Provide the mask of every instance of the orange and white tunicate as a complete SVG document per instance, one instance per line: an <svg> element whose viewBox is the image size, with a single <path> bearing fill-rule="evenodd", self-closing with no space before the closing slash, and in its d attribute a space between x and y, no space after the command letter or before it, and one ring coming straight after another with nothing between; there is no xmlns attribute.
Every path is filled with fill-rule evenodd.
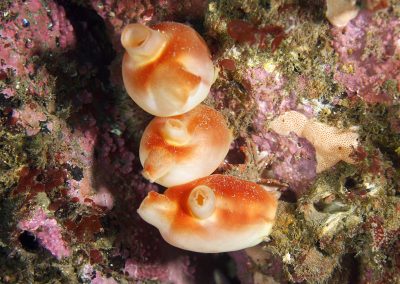
<svg viewBox="0 0 400 284"><path fill-rule="evenodd" d="M125 27L121 36L121 42L126 51L122 64L122 71L124 84L128 93L137 104L146 111L156 116L165 117L182 114L192 109L202 102L208 94L211 86L215 80L216 74L207 45L198 33L189 26L172 22L162 22L150 28L141 24L130 24Z"/></svg>
<svg viewBox="0 0 400 284"><path fill-rule="evenodd" d="M152 191L143 201L138 210L139 215L147 222L158 228L163 238L171 245L187 250L205 253L215 253L239 250L257 245L269 235L273 226L277 208L277 199L275 194L268 191L266 187L230 176L218 175L212 175L186 184L168 188L163 195Z"/></svg>
<svg viewBox="0 0 400 284"><path fill-rule="evenodd" d="M200 105L191 111L181 115L170 117L157 117L152 120L145 130L140 143L139 154L140 160L143 166L143 176L151 181L167 187L181 184L209 175L214 172L223 161L228 152L232 137L231 131L228 127L224 118L220 113L213 109L204 105Z"/></svg>

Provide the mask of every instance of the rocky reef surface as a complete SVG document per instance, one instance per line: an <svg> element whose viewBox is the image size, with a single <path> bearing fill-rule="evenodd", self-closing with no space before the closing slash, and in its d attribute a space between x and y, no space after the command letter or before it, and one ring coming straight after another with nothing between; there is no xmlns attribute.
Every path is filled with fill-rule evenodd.
<svg viewBox="0 0 400 284"><path fill-rule="evenodd" d="M0 283L400 283L400 105L400 3L396 0L376 0L362 1L358 15L343 28L333 26L325 19L326 3L321 0L174 1L126 0L5 0L0 2ZM198 254L176 249L163 241L157 230L140 219L135 210L149 191L164 191L162 187L148 182L141 175L138 147L141 134L152 117L134 104L125 92L121 77L121 30L127 23L136 22L152 25L161 21L176 21L190 25L204 37L220 72L205 103L221 112L229 123L235 138L225 162L216 171L263 184L278 183L281 194L276 222L271 235L259 247L225 254ZM271 121L288 111L296 111L330 129L335 129L321 139L309 140L293 131L284 136L270 128ZM351 162L340 162L325 170L319 172L317 155L349 131L358 135L357 146L352 149ZM333 159L340 151L323 152Z"/></svg>

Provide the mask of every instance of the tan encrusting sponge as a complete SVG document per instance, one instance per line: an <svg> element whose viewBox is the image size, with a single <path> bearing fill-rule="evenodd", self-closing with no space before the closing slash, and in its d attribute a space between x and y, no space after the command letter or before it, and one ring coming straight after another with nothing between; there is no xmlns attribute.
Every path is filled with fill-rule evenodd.
<svg viewBox="0 0 400 284"><path fill-rule="evenodd" d="M342 130L337 128L308 118L299 112L295 111L289 111L274 119L270 124L270 128L274 131L281 135L287 135L291 132L297 133L297 135L306 139L313 145L316 150L317 170L316 168L317 173L321 172L330 168L340 161L344 161L348 163L355 163L351 156L358 144L358 139L359 135L355 132L351 130Z"/></svg>

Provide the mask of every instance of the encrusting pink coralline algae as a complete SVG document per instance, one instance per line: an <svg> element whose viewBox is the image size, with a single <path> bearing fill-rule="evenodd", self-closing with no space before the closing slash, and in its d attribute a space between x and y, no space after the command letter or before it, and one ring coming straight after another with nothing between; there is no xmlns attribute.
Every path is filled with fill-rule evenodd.
<svg viewBox="0 0 400 284"><path fill-rule="evenodd" d="M284 181L288 184L293 192L299 197L307 190L316 176L316 165L315 150L311 143L305 139L298 136L294 133L292 133L288 136L283 136L271 131L271 132L260 133L256 135L253 135L253 141L257 144L262 155L271 157L269 177Z"/></svg>
<svg viewBox="0 0 400 284"><path fill-rule="evenodd" d="M254 99L257 104L258 111L254 120L254 125L258 131L263 131L265 127L266 119L270 119L288 110L296 109L297 103L297 97L293 94L287 93L284 89L286 81L282 76L275 72L269 72L262 67L255 67L257 68L252 68L246 71L245 80Z"/></svg>
<svg viewBox="0 0 400 284"><path fill-rule="evenodd" d="M395 82L400 80L400 32L398 28L400 24L400 20L395 17L379 18L373 13L365 10L359 13L357 17L346 26L343 30L339 28L332 28L333 40L333 45L340 57L340 61L335 73L335 79L344 85L351 97L358 97L368 103L381 103L392 104L395 98L381 87L390 80Z"/></svg>
<svg viewBox="0 0 400 284"><path fill-rule="evenodd" d="M18 225L19 229L23 230L28 231L34 234L39 241L40 245L49 251L53 255L58 259L61 259L70 255L70 251L62 237L62 231L59 225L55 219L48 216L43 210L44 209L38 208L33 214L30 218L20 221Z"/></svg>
<svg viewBox="0 0 400 284"><path fill-rule="evenodd" d="M170 283L183 284L188 282L190 278L191 272L189 268L190 262L189 257L182 257L169 261L163 265L156 264L152 264L144 265L132 259L127 259L125 263L124 272L134 279L142 280L149 279L153 279L159 281L163 283Z"/></svg>
<svg viewBox="0 0 400 284"><path fill-rule="evenodd" d="M33 72L33 67L29 62L32 56L37 55L44 50L53 49L63 50L76 44L72 25L66 17L64 8L51 1L47 5L38 0L33 0L24 2L15 1L6 15L1 15L9 19L0 30L0 57L2 60L0 67L0 71L6 72L9 67L19 75L23 75Z"/></svg>
<svg viewBox="0 0 400 284"><path fill-rule="evenodd" d="M269 167L268 177L273 178L287 182L291 189L297 196L301 196L316 177L316 168L315 149L306 139L298 137L294 132L288 137L267 130L267 123L273 118L289 110L294 110L301 109L307 116L311 117L312 113L311 108L307 106L298 104L296 94L287 92L284 88L287 81L282 76L275 72L269 72L261 67L247 70L245 78L251 94L256 102L257 110L253 123L256 133L251 137L257 146L262 156L269 156Z"/></svg>

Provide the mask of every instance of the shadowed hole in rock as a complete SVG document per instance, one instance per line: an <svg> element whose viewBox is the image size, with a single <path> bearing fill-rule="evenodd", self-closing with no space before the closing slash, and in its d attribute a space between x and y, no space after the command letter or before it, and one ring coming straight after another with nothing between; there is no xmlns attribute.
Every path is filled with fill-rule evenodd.
<svg viewBox="0 0 400 284"><path fill-rule="evenodd" d="M24 231L19 235L18 239L20 242L23 248L28 251L34 251L38 249L39 248L39 244L38 240L34 234L28 231Z"/></svg>

